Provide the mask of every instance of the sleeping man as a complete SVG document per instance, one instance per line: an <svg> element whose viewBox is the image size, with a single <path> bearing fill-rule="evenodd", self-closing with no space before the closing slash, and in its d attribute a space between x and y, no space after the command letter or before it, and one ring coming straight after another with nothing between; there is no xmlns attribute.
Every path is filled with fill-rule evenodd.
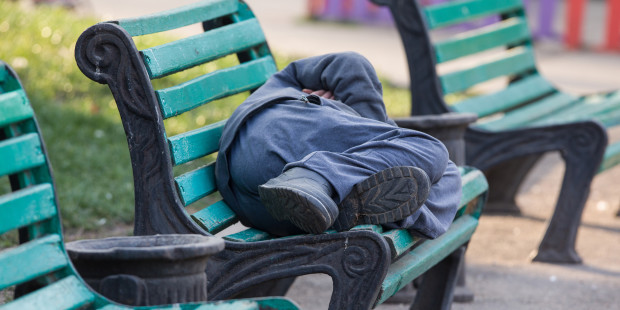
<svg viewBox="0 0 620 310"><path fill-rule="evenodd" d="M400 128L388 118L382 98L382 87L371 64L361 55L349 52L318 56L295 61L273 76L242 103L227 122L222 135L216 166L217 185L225 201L236 213L243 224L280 236L304 233L320 233L329 229L346 230L358 224L381 224L393 228L405 228L424 238L435 238L445 232L453 220L461 195L460 175L456 167L448 158L447 150L439 140L421 132Z"/></svg>

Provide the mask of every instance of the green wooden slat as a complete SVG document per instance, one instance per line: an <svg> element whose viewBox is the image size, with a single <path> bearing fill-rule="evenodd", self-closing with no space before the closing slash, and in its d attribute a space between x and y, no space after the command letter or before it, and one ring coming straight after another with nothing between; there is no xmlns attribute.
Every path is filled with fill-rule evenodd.
<svg viewBox="0 0 620 310"><path fill-rule="evenodd" d="M232 225L239 221L238 220L237 216L228 206L224 201L219 201L191 215L192 219L200 226L211 234L215 234Z"/></svg>
<svg viewBox="0 0 620 310"><path fill-rule="evenodd" d="M44 164L45 162L45 156L42 151L38 134L34 133L30 133L0 142L0 176L14 173L29 169Z"/></svg>
<svg viewBox="0 0 620 310"><path fill-rule="evenodd" d="M52 234L23 244L18 247L0 252L0 289L31 280L40 276L62 268L68 265L68 259L61 246L62 240L60 236L56 234Z"/></svg>
<svg viewBox="0 0 620 310"><path fill-rule="evenodd" d="M150 76L153 79L204 63L222 57L226 55L244 50L265 42L265 38L257 19L249 19L186 38L151 48L142 51L144 61Z"/></svg>
<svg viewBox="0 0 620 310"><path fill-rule="evenodd" d="M170 305L148 306L143 306L136 308L115 304L109 304L97 309L104 310L125 310L130 309L151 310L164 310L168 309L173 310L252 310L267 309L290 310L298 310L299 308L291 301L285 298L271 297L266 298L253 298L250 300L237 300L215 301L201 304L199 303L190 303Z"/></svg>
<svg viewBox="0 0 620 310"><path fill-rule="evenodd" d="M175 178L175 180L180 195L186 206L216 191L216 187L214 171L215 164L209 164L211 165L204 166Z"/></svg>
<svg viewBox="0 0 620 310"><path fill-rule="evenodd" d="M509 109L555 91L554 86L550 84L547 80L536 74L513 83L508 87L500 91L493 93L476 97L462 101L452 106L452 109L458 112L466 112L475 113L480 117L486 116Z"/></svg>
<svg viewBox="0 0 620 310"><path fill-rule="evenodd" d="M168 140L173 161L175 165L179 165L204 156L212 153L218 150L219 142L226 120L225 120L208 125L204 127L181 134L171 137Z"/></svg>
<svg viewBox="0 0 620 310"><path fill-rule="evenodd" d="M233 67L213 72L199 77L179 85L172 87L156 91L160 103L164 118L168 118L182 113L214 100L249 90L257 88L263 84L269 77L277 71L275 63L271 56L266 56L261 58Z"/></svg>
<svg viewBox="0 0 620 310"><path fill-rule="evenodd" d="M530 36L526 20L523 18L511 18L495 24L478 29L463 33L453 38L436 43L435 47L437 63L440 63L500 46L512 45L529 40Z"/></svg>
<svg viewBox="0 0 620 310"><path fill-rule="evenodd" d="M616 143L608 146L604 155L604 158L600 168L599 169L599 173L604 171L617 165L620 164L620 142Z"/></svg>
<svg viewBox="0 0 620 310"><path fill-rule="evenodd" d="M446 233L435 239L425 241L413 250L405 254L396 262L392 263L384 280L378 299L377 304L381 303L394 294L400 289L428 270L470 239L478 224L477 219L469 215L464 215L455 221Z"/></svg>
<svg viewBox="0 0 620 310"><path fill-rule="evenodd" d="M487 180L482 172L476 169L472 169L470 168L464 172L461 176L462 188L462 196L459 205L459 210L467 205L471 201L480 195L488 190L488 184Z"/></svg>
<svg viewBox="0 0 620 310"><path fill-rule="evenodd" d="M362 230L373 231L377 233L381 233L383 232L383 228L381 225L363 224L361 225L357 225L350 229L352 231Z"/></svg>
<svg viewBox="0 0 620 310"><path fill-rule="evenodd" d="M240 242L252 242L268 240L275 238L266 232L254 228L250 228L240 232L232 234L227 236L223 236L222 238L229 241Z"/></svg>
<svg viewBox="0 0 620 310"><path fill-rule="evenodd" d="M454 1L433 6L429 6L423 9L425 14L428 28L433 29L443 27L489 15L512 12L522 9L522 0L470 0L468 1Z"/></svg>
<svg viewBox="0 0 620 310"><path fill-rule="evenodd" d="M533 122L552 113L577 102L578 98L572 95L564 93L556 93L536 102L527 105L518 109L508 112L501 118L484 123L477 124L477 127L489 130L503 130L526 126L533 126Z"/></svg>
<svg viewBox="0 0 620 310"><path fill-rule="evenodd" d="M530 47L519 47L507 51L499 57L494 57L489 61L482 63L470 68L454 72L448 73L440 77L441 83L445 94L466 90L470 87L482 82L498 77L522 73L531 70L535 70L535 63L533 51Z"/></svg>
<svg viewBox="0 0 620 310"><path fill-rule="evenodd" d="M32 109L28 102L28 100L24 91L20 89L15 91L0 94L0 109L2 109L2 113L0 113L0 127L3 126L30 118L34 114Z"/></svg>
<svg viewBox="0 0 620 310"><path fill-rule="evenodd" d="M382 234L390 248L392 260L398 257L409 249L420 240L420 238L413 236L408 230L404 229L394 229L389 231Z"/></svg>
<svg viewBox="0 0 620 310"><path fill-rule="evenodd" d="M606 126L614 126L613 121L620 122L620 119L614 117L613 113L620 110L620 95L614 96L600 96L595 99L587 97L580 99L578 103L568 108L542 118L533 123L536 125L547 125L572 122L593 119L597 119L605 123ZM608 118L610 122L605 122Z"/></svg>
<svg viewBox="0 0 620 310"><path fill-rule="evenodd" d="M251 300L242 300L220 301L211 302L202 304L196 303L188 303L169 305L146 306L142 306L138 308L115 304L109 304L97 309L102 310L127 310L131 309L140 310L212 310L259 310L259 304L253 299Z"/></svg>
<svg viewBox="0 0 620 310"><path fill-rule="evenodd" d="M1 307L0 308L4 310L12 309L19 310L60 309L79 309L94 302L96 297L80 279L76 276L70 276L37 290Z"/></svg>
<svg viewBox="0 0 620 310"><path fill-rule="evenodd" d="M602 125L608 128L620 125L620 110L617 110L603 114L596 115L595 114L594 119L602 123Z"/></svg>
<svg viewBox="0 0 620 310"><path fill-rule="evenodd" d="M254 299L260 306L261 309L268 309L289 310L297 310L299 309L297 305L291 301L287 299L278 297L270 297L268 298L262 298Z"/></svg>
<svg viewBox="0 0 620 310"><path fill-rule="evenodd" d="M174 9L143 16L144 17L123 19L116 22L128 32L132 36L137 36L160 32L185 26L237 12L238 8L238 1L234 0L209 0L199 2Z"/></svg>
<svg viewBox="0 0 620 310"><path fill-rule="evenodd" d="M38 222L56 215L57 211L55 203L53 189L51 184L41 184L0 196L0 209L2 212L2 219L0 219L0 235L10 230L15 229Z"/></svg>

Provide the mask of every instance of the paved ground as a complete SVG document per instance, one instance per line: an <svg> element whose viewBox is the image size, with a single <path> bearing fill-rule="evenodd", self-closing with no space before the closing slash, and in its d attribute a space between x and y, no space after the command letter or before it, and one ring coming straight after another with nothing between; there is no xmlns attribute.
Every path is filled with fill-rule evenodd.
<svg viewBox="0 0 620 310"><path fill-rule="evenodd" d="M563 266L529 262L544 232L555 202L563 173L563 167L556 154L545 158L533 172L517 199L523 211L523 216L482 216L479 228L472 241L467 256L468 267L467 282L476 295L474 303L453 305L453 309L620 309L620 218L615 216L620 204L620 191L617 184L620 179L620 168L617 167L596 177L585 211L576 246L584 261L582 266ZM388 27L370 27L310 22L305 19L305 0L247 0L261 21L272 49L280 53L305 56L337 51L354 50L368 57L379 72L397 84L407 85L406 61L396 31ZM541 42L536 50L541 71L562 89L575 93L620 89L620 53L609 54L586 51L566 51L556 42ZM107 19L126 17L192 2L188 0L166 1L162 0L106 1L84 0L83 10L93 12ZM328 276L305 276L298 280L288 296L300 303L303 309L325 309L331 292L331 283ZM594 48L601 44L604 12L602 2L592 2L587 13L586 44ZM405 305L382 305L377 309L406 309ZM613 140L620 138L620 130L612 133ZM561 31L563 21L558 19L557 28Z"/></svg>

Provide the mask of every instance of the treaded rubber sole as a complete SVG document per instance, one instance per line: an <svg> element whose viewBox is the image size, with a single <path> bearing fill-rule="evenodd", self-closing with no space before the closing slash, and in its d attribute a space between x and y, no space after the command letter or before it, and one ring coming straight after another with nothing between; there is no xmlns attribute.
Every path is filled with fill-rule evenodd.
<svg viewBox="0 0 620 310"><path fill-rule="evenodd" d="M416 167L403 166L386 169L375 174L354 186L351 192L339 205L340 213L332 227L338 231L344 231L360 224L382 224L394 222L405 218L417 211L428 197L430 186L430 180L424 171Z"/></svg>
<svg viewBox="0 0 620 310"><path fill-rule="evenodd" d="M261 199L267 210L275 219L280 221L285 220L289 221L298 228L308 233L317 234L324 232L330 227L334 220L330 215L325 204L326 202L322 202L315 197L297 188L278 186L271 186L264 184L259 187L259 194ZM338 209L334 202L332 208Z"/></svg>

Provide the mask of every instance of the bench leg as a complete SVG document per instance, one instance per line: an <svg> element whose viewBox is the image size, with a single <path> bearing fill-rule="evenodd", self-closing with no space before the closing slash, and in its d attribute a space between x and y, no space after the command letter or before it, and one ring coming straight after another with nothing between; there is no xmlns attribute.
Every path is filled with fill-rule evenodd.
<svg viewBox="0 0 620 310"><path fill-rule="evenodd" d="M607 134L604 128L597 122L586 121L545 127L498 132L486 132L469 129L466 136L468 164L483 170L499 165L517 158L522 158L526 156L537 155L552 151L559 151L565 161L566 167L561 190L557 201L555 210L534 261L554 263L581 263L581 259L575 249L576 237L582 214L589 192L590 185L601 163L607 144Z"/></svg>
<svg viewBox="0 0 620 310"><path fill-rule="evenodd" d="M521 211L516 202L516 196L524 180L528 173L540 158L543 154L534 154L501 163L490 168L483 172L487 178L489 185L489 194L487 202L484 208L484 214L503 214L520 215Z"/></svg>
<svg viewBox="0 0 620 310"><path fill-rule="evenodd" d="M258 285L275 281L284 281L301 275L322 273L330 276L334 284L329 309L370 309L374 304L391 260L389 247L381 235L368 231L352 231L336 234L307 235L263 242L227 242L225 250L210 258L207 268L208 292L208 300L220 300L234 297L238 294Z"/></svg>
<svg viewBox="0 0 620 310"><path fill-rule="evenodd" d="M416 295L414 302L410 308L412 310L418 310L437 309L446 310L451 308L455 286L457 281L459 265L464 258L465 251L467 246L465 245L456 250L424 274L421 285Z"/></svg>

